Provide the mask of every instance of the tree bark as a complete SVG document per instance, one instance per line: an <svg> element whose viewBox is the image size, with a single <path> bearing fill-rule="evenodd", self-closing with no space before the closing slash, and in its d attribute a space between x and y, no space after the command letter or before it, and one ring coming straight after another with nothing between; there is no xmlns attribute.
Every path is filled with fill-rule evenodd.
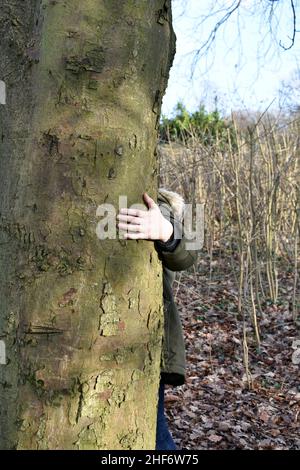
<svg viewBox="0 0 300 470"><path fill-rule="evenodd" d="M175 51L175 34L172 30L171 0L26 0L19 2L0 0L0 79L6 84L6 104L0 104L0 338L6 349L6 364L0 365L0 449L153 449L155 445L156 411L163 323L161 266L151 243L146 241L98 240L96 208L103 203L112 203L118 211L118 196L127 195L129 205L141 201L142 192L156 193L158 168L156 149L160 109Z"/></svg>

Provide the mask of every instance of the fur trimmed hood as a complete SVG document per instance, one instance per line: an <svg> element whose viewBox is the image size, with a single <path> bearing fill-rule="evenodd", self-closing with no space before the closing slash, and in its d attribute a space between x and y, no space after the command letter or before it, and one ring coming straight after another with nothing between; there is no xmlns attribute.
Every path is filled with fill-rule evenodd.
<svg viewBox="0 0 300 470"><path fill-rule="evenodd" d="M158 189L158 198L159 198L167 202L171 206L174 213L174 216L180 220L180 222L183 218L184 212L184 207L185 203L183 197L179 194L173 191L171 191L161 187L161 188Z"/></svg>

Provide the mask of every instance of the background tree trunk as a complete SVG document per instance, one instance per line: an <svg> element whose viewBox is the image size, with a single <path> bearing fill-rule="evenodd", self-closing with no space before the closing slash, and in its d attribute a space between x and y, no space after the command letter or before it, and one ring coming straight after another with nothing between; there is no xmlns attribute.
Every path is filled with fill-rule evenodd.
<svg viewBox="0 0 300 470"><path fill-rule="evenodd" d="M161 297L162 273L152 243L144 241L98 240L96 208L104 202L114 204L118 210L118 195L128 195L128 205L141 201L141 193L145 190L155 197L157 185L156 145L160 108L175 50L175 36L172 28L170 0L61 0L26 0L19 2L0 0L0 79L6 83L6 105L0 105L0 338L6 344L6 365L0 365L0 448L24 449L150 449L155 447L156 409L163 315Z"/></svg>

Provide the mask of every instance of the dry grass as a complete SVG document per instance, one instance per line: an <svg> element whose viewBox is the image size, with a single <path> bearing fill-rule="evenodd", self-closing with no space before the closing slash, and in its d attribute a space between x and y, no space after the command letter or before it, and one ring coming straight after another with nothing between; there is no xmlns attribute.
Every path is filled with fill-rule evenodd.
<svg viewBox="0 0 300 470"><path fill-rule="evenodd" d="M291 123L284 120L280 122L270 115L266 114L256 120L250 117L244 118L232 116L235 133L229 133L226 141L216 138L213 144L208 146L201 144L201 140L191 128L189 138L184 142L168 142L160 145L161 177L161 184L169 189L180 192L188 203L204 203L205 207L204 234L205 238L203 251L209 255L209 267L205 280L207 284L207 296L210 296L210 286L223 276L224 260L231 268L231 278L236 298L236 318L243 326L243 341L244 364L249 388L253 387L249 370L248 344L249 332L245 325L250 320L252 327L252 333L259 349L261 342L260 322L268 315L264 307L268 301L275 304L282 300L279 295L279 279L292 278L293 291L290 302L290 307L295 325L299 327L299 277L298 273L299 259L300 203L299 171L300 167L299 150L299 137L300 119L294 119Z"/></svg>

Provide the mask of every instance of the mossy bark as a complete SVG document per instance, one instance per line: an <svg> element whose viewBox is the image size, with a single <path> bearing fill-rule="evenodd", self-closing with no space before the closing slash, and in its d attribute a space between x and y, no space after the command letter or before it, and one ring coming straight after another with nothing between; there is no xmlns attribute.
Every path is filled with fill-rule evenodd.
<svg viewBox="0 0 300 470"><path fill-rule="evenodd" d="M156 155L157 133L161 104L175 50L175 37L172 27L170 0L26 0L19 2L1 0L0 17L1 40L0 57L0 79L6 83L6 105L0 105L0 337L6 344L6 365L0 365L0 449L152 449L155 445L156 410L163 317L161 288L162 282L161 268L151 241L98 240L96 208L104 202L118 206L119 195L127 195L129 205L140 201L144 190L156 197L158 167Z"/></svg>

